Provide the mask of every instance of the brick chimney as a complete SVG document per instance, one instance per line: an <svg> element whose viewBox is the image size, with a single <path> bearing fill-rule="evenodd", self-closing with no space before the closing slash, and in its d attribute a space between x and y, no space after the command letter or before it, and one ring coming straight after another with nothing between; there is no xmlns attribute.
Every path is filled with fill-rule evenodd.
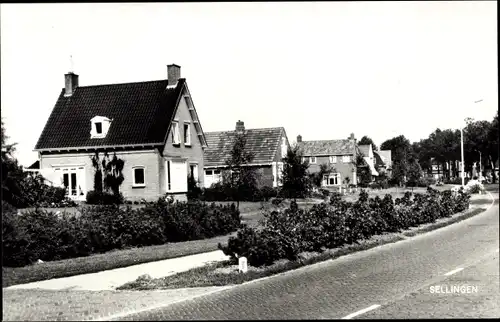
<svg viewBox="0 0 500 322"><path fill-rule="evenodd" d="M78 75L73 73L74 72L70 72L66 74L65 75L65 95L63 96L71 96L74 92L78 85L79 76Z"/></svg>
<svg viewBox="0 0 500 322"><path fill-rule="evenodd" d="M243 122L239 120L236 123L235 131L238 133L243 133L245 131L244 122Z"/></svg>
<svg viewBox="0 0 500 322"><path fill-rule="evenodd" d="M297 137L297 143L303 142L302 141L302 137L303 136L299 135Z"/></svg>
<svg viewBox="0 0 500 322"><path fill-rule="evenodd" d="M179 79L180 77L180 69L181 67L175 64L169 64L171 65L167 65L168 73L168 85L175 85Z"/></svg>

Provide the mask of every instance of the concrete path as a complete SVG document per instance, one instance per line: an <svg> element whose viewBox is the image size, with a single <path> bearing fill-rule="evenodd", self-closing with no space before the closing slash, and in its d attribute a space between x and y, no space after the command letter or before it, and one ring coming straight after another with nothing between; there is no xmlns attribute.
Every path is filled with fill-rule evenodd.
<svg viewBox="0 0 500 322"><path fill-rule="evenodd" d="M89 274L67 277L16 285L4 288L8 290L17 289L31 289L35 288L55 290L89 290L94 291L113 290L117 287L134 280L141 275L148 274L153 278L158 278L167 276L205 265L211 262L217 262L229 259L229 256L225 256L221 250L211 252L198 254L182 257L141 264Z"/></svg>

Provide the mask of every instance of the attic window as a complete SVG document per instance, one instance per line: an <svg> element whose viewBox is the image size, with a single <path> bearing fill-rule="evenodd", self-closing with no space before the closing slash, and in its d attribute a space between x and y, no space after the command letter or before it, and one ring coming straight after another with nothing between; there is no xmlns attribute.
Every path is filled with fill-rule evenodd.
<svg viewBox="0 0 500 322"><path fill-rule="evenodd" d="M102 138L106 137L110 127L110 124L112 120L106 117L102 116L95 116L95 117L91 119L91 128L90 135L91 133L91 138Z"/></svg>
<svg viewBox="0 0 500 322"><path fill-rule="evenodd" d="M102 124L101 122L97 122L95 123L96 133L98 134L102 134Z"/></svg>

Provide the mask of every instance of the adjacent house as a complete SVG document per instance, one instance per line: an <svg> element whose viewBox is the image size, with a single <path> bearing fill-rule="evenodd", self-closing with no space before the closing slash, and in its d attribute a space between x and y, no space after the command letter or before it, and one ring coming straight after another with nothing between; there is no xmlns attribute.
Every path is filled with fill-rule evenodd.
<svg viewBox="0 0 500 322"><path fill-rule="evenodd" d="M93 190L95 169L90 158L96 153L114 155L124 161L123 175L124 180L120 187L120 191L127 200L153 200L166 194L174 195L183 200L187 191L187 178L190 173L202 182L204 178L203 173L204 166L203 151L206 147L206 141L186 80L180 77L180 66L173 64L168 66L168 79L140 82L86 86L79 86L79 76L71 72L65 75L65 86L62 90L34 150L39 153L39 170L48 180L66 187L69 197L76 200L84 200L88 191Z"/></svg>
<svg viewBox="0 0 500 322"><path fill-rule="evenodd" d="M356 157L360 152L353 133L349 138L337 140L327 140L303 141L301 135L297 136L297 143L304 158L309 161L309 173L319 172L321 164L328 164L332 169L331 173L325 175L322 182L322 186L326 187L333 186L339 186L346 182L347 177L350 184L357 184L356 167Z"/></svg>
<svg viewBox="0 0 500 322"><path fill-rule="evenodd" d="M375 168L379 174L385 173L385 174L389 179L392 175L392 155L391 150L377 150L379 151L374 151L375 161Z"/></svg>
<svg viewBox="0 0 500 322"><path fill-rule="evenodd" d="M263 186L276 187L281 185L281 175L283 167L283 159L286 155L289 145L284 127L265 128L249 129L245 129L244 122L238 120L234 131L205 132L207 147L204 152L204 187L210 187L213 183L221 182L223 173L228 168L226 162L230 159L236 133L246 135L246 151L251 152L254 156L253 161L245 166L252 166L257 170L259 186Z"/></svg>
<svg viewBox="0 0 500 322"><path fill-rule="evenodd" d="M373 149L371 144L367 144L369 145L358 145L360 151L363 158L368 165L372 178L373 181L373 177L375 177L379 175L375 167L376 161L376 160Z"/></svg>
<svg viewBox="0 0 500 322"><path fill-rule="evenodd" d="M40 161L38 160L36 161L28 167L23 169L24 171L29 172L35 174L40 172Z"/></svg>

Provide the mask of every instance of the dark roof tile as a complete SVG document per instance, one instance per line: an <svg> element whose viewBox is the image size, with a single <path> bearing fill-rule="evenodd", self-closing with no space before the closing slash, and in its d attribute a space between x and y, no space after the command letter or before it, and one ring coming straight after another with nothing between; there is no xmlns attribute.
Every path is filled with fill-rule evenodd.
<svg viewBox="0 0 500 322"><path fill-rule="evenodd" d="M285 130L281 127L274 128L248 129L245 132L247 136L247 143L246 145L247 151L254 153L254 159L252 163L267 163L273 161L280 145L280 140ZM221 131L219 132L205 132L205 136L207 141L207 147L204 153L204 158L205 166L224 166L227 160L229 159L235 136L235 131Z"/></svg>
<svg viewBox="0 0 500 322"><path fill-rule="evenodd" d="M176 87L167 89L168 80L77 87L72 96L65 97L63 89L38 141L35 149L73 148L160 143L164 142L170 121L185 83L185 79L180 79ZM112 119L109 130L105 138L91 138L90 134L92 117L99 115Z"/></svg>
<svg viewBox="0 0 500 322"><path fill-rule="evenodd" d="M340 140L327 140L307 141L303 141L298 144L304 156L332 155L353 155L355 150L355 142L348 139L342 139Z"/></svg>

